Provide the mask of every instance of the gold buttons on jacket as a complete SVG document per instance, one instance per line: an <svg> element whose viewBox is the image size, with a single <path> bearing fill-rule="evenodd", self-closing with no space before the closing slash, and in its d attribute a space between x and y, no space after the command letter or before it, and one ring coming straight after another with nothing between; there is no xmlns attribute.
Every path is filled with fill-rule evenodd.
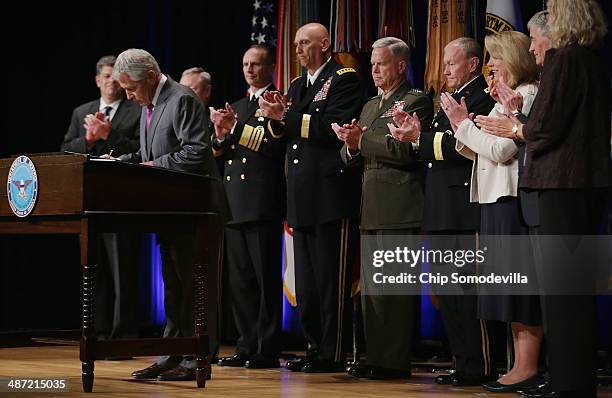
<svg viewBox="0 0 612 398"><path fill-rule="evenodd" d="M234 148L235 150L235 146L233 143L231 146L232 151Z"/></svg>
<svg viewBox="0 0 612 398"><path fill-rule="evenodd" d="M245 164L246 164L247 160L246 158L242 158L242 163Z"/></svg>
<svg viewBox="0 0 612 398"><path fill-rule="evenodd" d="M432 166L433 166L431 162L428 163L428 168L432 168Z"/></svg>
<svg viewBox="0 0 612 398"><path fill-rule="evenodd" d="M226 180L229 181L231 180L231 178L228 174L228 176L226 176Z"/></svg>
<svg viewBox="0 0 612 398"><path fill-rule="evenodd" d="M227 161L228 165L231 165L233 162L231 159Z"/></svg>
<svg viewBox="0 0 612 398"><path fill-rule="evenodd" d="M435 122L434 125L434 127L438 127L438 122Z"/></svg>
<svg viewBox="0 0 612 398"><path fill-rule="evenodd" d="M464 182L464 186L468 186L470 184L468 182Z"/></svg>
<svg viewBox="0 0 612 398"><path fill-rule="evenodd" d="M241 180L244 180L245 178L245 174L241 174L240 176Z"/></svg>
<svg viewBox="0 0 612 398"><path fill-rule="evenodd" d="M293 162L294 164L298 164L299 163L299 159L294 159Z"/></svg>
<svg viewBox="0 0 612 398"><path fill-rule="evenodd" d="M296 148L297 150L298 145L297 144L293 144L292 148L295 150Z"/></svg>

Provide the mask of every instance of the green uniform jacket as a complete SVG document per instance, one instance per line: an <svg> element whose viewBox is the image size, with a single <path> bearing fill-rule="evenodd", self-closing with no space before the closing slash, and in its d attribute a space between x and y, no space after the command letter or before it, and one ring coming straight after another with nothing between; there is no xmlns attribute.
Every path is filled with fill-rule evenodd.
<svg viewBox="0 0 612 398"><path fill-rule="evenodd" d="M392 123L392 113L394 108L400 108L411 114L416 112L423 127L430 126L433 116L433 105L431 99L421 92L410 88L409 83L405 82L379 107L381 97L377 96L368 101L363 108L359 120L360 127L368 127L361 140L359 155L349 157L346 145L341 149L341 158L350 167L363 167L363 174L360 229L365 230L419 228L421 224L424 204L424 180L422 164L418 159L418 154L411 143L398 142L391 135L386 123Z"/></svg>

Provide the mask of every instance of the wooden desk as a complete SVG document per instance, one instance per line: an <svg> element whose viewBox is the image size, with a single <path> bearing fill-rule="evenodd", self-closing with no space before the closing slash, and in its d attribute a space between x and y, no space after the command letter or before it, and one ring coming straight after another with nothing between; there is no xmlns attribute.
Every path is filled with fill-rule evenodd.
<svg viewBox="0 0 612 398"><path fill-rule="evenodd" d="M196 385L201 388L205 387L207 373L210 369L210 350L207 329L207 308L216 308L215 284L207 276L209 267L216 267L223 230L223 218L224 200L222 183L216 179L168 170L118 162L90 160L84 155L29 156L36 168L38 177L38 198L32 214L24 218L18 218L12 212L8 202L6 188L8 173L14 158L0 159L0 234L78 234L80 238L81 262L83 268L82 291L82 334L80 348L83 388L85 392L92 392L94 377L94 363L97 358L115 356L196 355ZM98 239L94 238L100 232L150 232L193 233L195 237L195 337L161 338L97 341L94 331L94 279Z"/></svg>

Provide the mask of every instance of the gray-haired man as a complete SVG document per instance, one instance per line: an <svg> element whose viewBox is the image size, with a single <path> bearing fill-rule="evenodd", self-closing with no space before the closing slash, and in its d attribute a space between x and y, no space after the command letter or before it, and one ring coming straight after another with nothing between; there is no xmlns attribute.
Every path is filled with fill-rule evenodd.
<svg viewBox="0 0 612 398"><path fill-rule="evenodd" d="M140 129L141 150L120 157L120 160L204 175L218 176L209 143L210 134L202 104L191 89L177 83L162 73L155 59L148 52L138 49L128 49L118 56L112 75L126 92L128 98L142 105ZM162 271L165 287L165 309L167 323L163 337L185 337L194 335L193 303L194 299L193 237L189 234L170 235L158 234L162 258ZM171 356L162 358L149 367L132 373L134 379L195 380L195 360L191 357Z"/></svg>

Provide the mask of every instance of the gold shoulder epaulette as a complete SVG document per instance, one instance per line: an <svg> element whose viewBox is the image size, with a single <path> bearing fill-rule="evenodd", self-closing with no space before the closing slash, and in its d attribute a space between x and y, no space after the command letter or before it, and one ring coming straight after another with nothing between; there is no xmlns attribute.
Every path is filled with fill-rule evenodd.
<svg viewBox="0 0 612 398"><path fill-rule="evenodd" d="M300 76L298 76L294 78L290 81L290 84L292 84L296 81L302 77Z"/></svg>
<svg viewBox="0 0 612 398"><path fill-rule="evenodd" d="M343 68L336 71L336 73L340 76L346 73L347 73L351 72L356 73L355 69L351 68Z"/></svg>

